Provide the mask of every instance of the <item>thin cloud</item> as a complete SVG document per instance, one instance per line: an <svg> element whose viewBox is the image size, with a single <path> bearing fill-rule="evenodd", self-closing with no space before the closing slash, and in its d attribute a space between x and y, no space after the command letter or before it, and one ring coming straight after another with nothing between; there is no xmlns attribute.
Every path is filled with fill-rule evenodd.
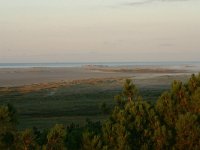
<svg viewBox="0 0 200 150"><path fill-rule="evenodd" d="M153 2L154 1L156 0L140 0L142 1L129 2L121 4L122 5L133 6L142 5Z"/></svg>
<svg viewBox="0 0 200 150"><path fill-rule="evenodd" d="M154 2L182 2L191 1L189 0L139 0L137 1L131 2L121 3L121 5L128 6L135 6L147 4Z"/></svg>

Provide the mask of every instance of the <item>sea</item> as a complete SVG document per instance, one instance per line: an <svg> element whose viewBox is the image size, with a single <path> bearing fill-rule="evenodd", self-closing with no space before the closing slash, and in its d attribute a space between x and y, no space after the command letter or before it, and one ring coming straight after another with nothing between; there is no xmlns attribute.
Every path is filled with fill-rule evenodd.
<svg viewBox="0 0 200 150"><path fill-rule="evenodd" d="M200 68L200 61L187 61L189 62L183 61L175 62L169 61L171 62L64 62L60 63L56 62L44 63L0 63L0 68L31 68L40 67L38 68L45 67L81 67L90 65L99 66L117 67L128 66L152 66L169 67L195 67Z"/></svg>

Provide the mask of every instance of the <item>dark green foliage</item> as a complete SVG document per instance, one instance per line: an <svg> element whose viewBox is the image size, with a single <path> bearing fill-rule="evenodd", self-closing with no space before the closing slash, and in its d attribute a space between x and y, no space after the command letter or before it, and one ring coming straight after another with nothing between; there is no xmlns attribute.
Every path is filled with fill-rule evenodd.
<svg viewBox="0 0 200 150"><path fill-rule="evenodd" d="M92 149L101 150L102 148L102 143L100 138L102 126L100 122L99 121L97 122L92 122L91 120L87 119L87 123L84 128L82 136L82 147L84 150L88 150Z"/></svg>
<svg viewBox="0 0 200 150"><path fill-rule="evenodd" d="M139 98L139 93L137 88L136 87L133 83L132 80L128 79L125 82L124 86L123 87L122 93L118 95L115 96L115 101L116 99L117 104L120 108L124 108L124 107L128 100L130 103L131 101L135 101L141 98L140 96Z"/></svg>
<svg viewBox="0 0 200 150"><path fill-rule="evenodd" d="M33 127L33 131L35 136L35 139L37 143L41 148L42 146L47 144L47 135L49 131L48 129L45 129L41 131L39 130L35 127Z"/></svg>
<svg viewBox="0 0 200 150"><path fill-rule="evenodd" d="M180 115L177 121L175 126L176 132L176 148L181 150L186 148L190 150L195 149L199 149L200 147L200 122L196 119L198 119L198 116L190 113L187 113L183 115Z"/></svg>
<svg viewBox="0 0 200 150"><path fill-rule="evenodd" d="M99 135L94 135L96 134L92 133L86 131L86 132L83 133L82 142L83 143L82 148L84 150L102 150L102 146L101 139Z"/></svg>
<svg viewBox="0 0 200 150"><path fill-rule="evenodd" d="M101 130L102 126L100 121L94 122L90 121L92 120L86 119L87 124L85 125L84 130L86 130L90 132L93 132L95 134L100 134L101 132Z"/></svg>
<svg viewBox="0 0 200 150"><path fill-rule="evenodd" d="M131 100L137 99L138 93L138 91L136 87L133 83L132 80L128 79L125 81L125 83L123 87L122 95L126 97L127 97L128 102L129 101L133 101Z"/></svg>
<svg viewBox="0 0 200 150"><path fill-rule="evenodd" d="M64 143L66 136L66 131L63 125L57 124L50 130L50 131L47 136L47 141L48 139L47 143L46 148L48 150L64 150L65 148Z"/></svg>
<svg viewBox="0 0 200 150"><path fill-rule="evenodd" d="M157 101L156 108L159 113L161 119L163 124L165 124L168 128L173 134L173 135L170 140L173 141L173 146L177 148L178 149L185 149L187 146L187 149L195 149L200 148L200 136L199 138L200 132L199 133L200 123L200 75L196 76L192 75L188 83L184 85L182 82L176 81L174 81L172 85L171 90L162 94L159 100Z"/></svg>
<svg viewBox="0 0 200 150"><path fill-rule="evenodd" d="M110 110L106 103L107 102L103 102L100 106L100 110L101 110L104 115L105 113L105 115L109 113Z"/></svg>
<svg viewBox="0 0 200 150"><path fill-rule="evenodd" d="M65 144L68 149L73 150L79 150L81 146L81 144L83 128L79 127L79 125L76 125L74 123L70 124L67 128L67 135L65 140Z"/></svg>
<svg viewBox="0 0 200 150"><path fill-rule="evenodd" d="M16 126L17 122L16 115L16 111L13 107L13 106L9 104L7 105L0 106L0 149L17 149L18 145L17 142L19 139L19 137L17 133Z"/></svg>
<svg viewBox="0 0 200 150"><path fill-rule="evenodd" d="M170 132L166 131L166 130L165 126L161 126L161 124L157 115L154 108L151 106L146 102L139 100L140 101L131 102L126 104L124 109L121 109L118 107L115 108L112 115L110 119L111 120L106 123L105 124L103 130L103 135L106 146L112 149L143 149L147 148L151 149L154 148L158 149L162 149L168 146L168 143L165 143L166 139L170 136Z"/></svg>
<svg viewBox="0 0 200 150"><path fill-rule="evenodd" d="M171 90L164 92L154 106L142 100L134 86L131 85L129 80L127 80L124 86L124 90L121 94L116 97L118 104L114 109L109 120L103 125L102 132L101 140L103 143L103 148L112 149L200 149L200 131L199 133L200 125L200 75L197 76L193 75L192 76L188 83L184 84L179 81L175 81L172 83Z"/></svg>
<svg viewBox="0 0 200 150"><path fill-rule="evenodd" d="M36 150L38 146L36 142L36 137L32 129L26 129L26 130L22 132L22 136L23 148L25 150Z"/></svg>

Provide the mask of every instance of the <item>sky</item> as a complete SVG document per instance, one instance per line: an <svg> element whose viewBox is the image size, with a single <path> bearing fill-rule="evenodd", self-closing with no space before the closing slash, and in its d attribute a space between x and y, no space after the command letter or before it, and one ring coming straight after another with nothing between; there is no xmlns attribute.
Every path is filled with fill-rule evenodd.
<svg viewBox="0 0 200 150"><path fill-rule="evenodd" d="M12 0L0 0L0 63L46 62L95 62L144 61L200 61L200 0Z"/></svg>

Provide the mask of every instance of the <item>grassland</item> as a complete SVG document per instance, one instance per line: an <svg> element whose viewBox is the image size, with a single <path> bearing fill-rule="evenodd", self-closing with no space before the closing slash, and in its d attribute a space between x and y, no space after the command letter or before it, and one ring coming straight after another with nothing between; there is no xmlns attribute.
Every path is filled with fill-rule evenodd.
<svg viewBox="0 0 200 150"><path fill-rule="evenodd" d="M106 119L108 115L103 114L99 107L104 101L108 107L112 108L115 104L114 97L116 95L122 91L122 86L125 78L108 78L106 79L97 79L77 80L72 82L66 83L65 82L59 83L54 83L31 85L27 86L4 88L0 88L0 104L4 104L9 103L13 104L17 110L19 119L18 129L29 128L34 126L41 129L45 128L50 127L57 123L69 124L73 122L73 123L81 125L85 123L86 118L96 121L98 120L102 121ZM181 77L171 76L165 76L163 77L157 77L146 79L141 79L135 80L136 85L138 86L141 94L146 100L154 102L164 90L167 90L170 86L170 82L175 79ZM181 80L185 80L188 76L184 76Z"/></svg>

